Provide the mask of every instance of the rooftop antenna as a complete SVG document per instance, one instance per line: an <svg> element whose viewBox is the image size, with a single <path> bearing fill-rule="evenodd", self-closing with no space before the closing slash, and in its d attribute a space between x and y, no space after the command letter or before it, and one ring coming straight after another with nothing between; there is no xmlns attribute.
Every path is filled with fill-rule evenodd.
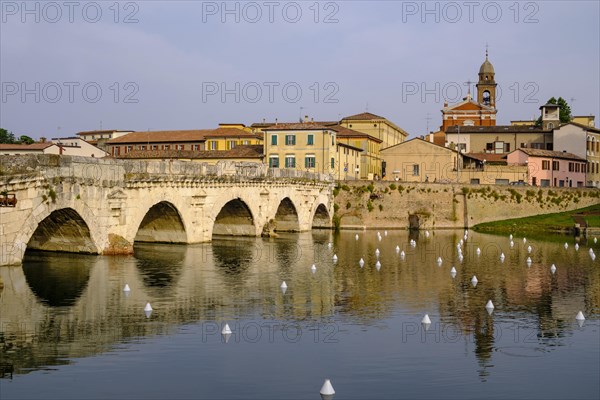
<svg viewBox="0 0 600 400"><path fill-rule="evenodd" d="M369 110L369 104L367 101L366 106L366 107L365 111L368 112Z"/></svg>
<svg viewBox="0 0 600 400"><path fill-rule="evenodd" d="M100 130L102 130L102 121L100 121Z"/></svg>
<svg viewBox="0 0 600 400"><path fill-rule="evenodd" d="M471 85L474 83L470 80L469 80L465 82L465 86L466 84L468 89L467 98L469 98L470 100L471 96Z"/></svg>
<svg viewBox="0 0 600 400"><path fill-rule="evenodd" d="M429 131L429 122L432 118L431 119L430 113L425 114L427 115L426 118L424 118L426 121L426 125L427 127L426 132L428 135Z"/></svg>
<svg viewBox="0 0 600 400"><path fill-rule="evenodd" d="M302 111L306 108L302 106L300 107L299 108L299 122L301 123L303 122L302 117Z"/></svg>

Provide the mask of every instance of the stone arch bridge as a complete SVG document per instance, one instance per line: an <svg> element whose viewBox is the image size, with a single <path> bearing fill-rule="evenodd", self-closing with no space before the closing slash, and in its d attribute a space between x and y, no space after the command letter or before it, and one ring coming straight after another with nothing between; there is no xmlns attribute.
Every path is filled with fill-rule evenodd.
<svg viewBox="0 0 600 400"><path fill-rule="evenodd" d="M333 214L333 182L330 176L313 174L300 171L272 170L260 164L223 162L213 165L179 161L134 161L46 155L2 156L0 167L0 197L16 198L16 205L0 207L1 265L21 264L26 249L102 254L127 254L132 252L134 242L195 243L210 241L213 235L255 236L280 231L305 231L315 228L330 228Z"/></svg>

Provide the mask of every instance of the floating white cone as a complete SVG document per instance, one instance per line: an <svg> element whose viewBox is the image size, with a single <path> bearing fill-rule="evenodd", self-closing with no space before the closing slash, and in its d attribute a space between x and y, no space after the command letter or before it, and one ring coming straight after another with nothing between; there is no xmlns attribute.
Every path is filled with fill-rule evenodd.
<svg viewBox="0 0 600 400"><path fill-rule="evenodd" d="M326 379L324 382L320 391L320 394L324 396L331 396L335 394L335 391L331 383L330 379Z"/></svg>
<svg viewBox="0 0 600 400"><path fill-rule="evenodd" d="M422 320L421 323L424 324L431 324L431 321L428 315L429 314L425 314L425 315Z"/></svg>
<svg viewBox="0 0 600 400"><path fill-rule="evenodd" d="M438 257L437 260L437 264L440 265L444 262L443 261L441 257Z"/></svg>
<svg viewBox="0 0 600 400"><path fill-rule="evenodd" d="M222 340L223 340L226 345L230 339L232 335L233 334L222 334Z"/></svg>
<svg viewBox="0 0 600 400"><path fill-rule="evenodd" d="M494 306L491 300L488 300L488 301L485 307L488 311L488 313L491 309L493 312Z"/></svg>
<svg viewBox="0 0 600 400"><path fill-rule="evenodd" d="M464 239L465 243L466 242L468 237L465 235L463 239Z"/></svg>
<svg viewBox="0 0 600 400"><path fill-rule="evenodd" d="M577 315L576 316L576 320L581 320L581 321L585 320L585 318L582 312L583 311L579 311Z"/></svg>
<svg viewBox="0 0 600 400"><path fill-rule="evenodd" d="M388 234L387 230L385 231L384 232L384 236L387 236Z"/></svg>
<svg viewBox="0 0 600 400"><path fill-rule="evenodd" d="M355 240L359 240L359 236L357 233L355 236Z"/></svg>
<svg viewBox="0 0 600 400"><path fill-rule="evenodd" d="M476 287L477 283L478 285L478 280L476 276L473 276L471 280L471 283L473 287Z"/></svg>
<svg viewBox="0 0 600 400"><path fill-rule="evenodd" d="M362 257L359 261L359 266L362 268L363 267L365 262L364 261Z"/></svg>
<svg viewBox="0 0 600 400"><path fill-rule="evenodd" d="M333 262L337 262L338 260L338 258L336 254L334 254L333 257Z"/></svg>
<svg viewBox="0 0 600 400"><path fill-rule="evenodd" d="M510 233L509 238L512 242L513 237L512 233L511 235Z"/></svg>
<svg viewBox="0 0 600 400"><path fill-rule="evenodd" d="M477 248L476 251L477 256L478 256L482 253L481 252L480 248Z"/></svg>
<svg viewBox="0 0 600 400"><path fill-rule="evenodd" d="M554 274L556 271L556 267L553 263L550 268L551 273Z"/></svg>
<svg viewBox="0 0 600 400"><path fill-rule="evenodd" d="M462 264L464 257L463 259L463 255L461 254L459 254L458 258L459 262L461 262Z"/></svg>
<svg viewBox="0 0 600 400"><path fill-rule="evenodd" d="M461 249L461 245L459 242L456 247L457 247L458 251L459 250Z"/></svg>
<svg viewBox="0 0 600 400"><path fill-rule="evenodd" d="M405 257L405 252L403 251L401 251L400 254L401 259L404 259Z"/></svg>
<svg viewBox="0 0 600 400"><path fill-rule="evenodd" d="M232 332L228 324L226 323L222 330L221 334L223 335L232 334Z"/></svg>
<svg viewBox="0 0 600 400"><path fill-rule="evenodd" d="M590 254L593 254L594 252L592 248L590 248L589 251Z"/></svg>
<svg viewBox="0 0 600 400"><path fill-rule="evenodd" d="M287 285L285 281L284 280L280 286L280 288L285 289L283 288L287 289L288 286Z"/></svg>
<svg viewBox="0 0 600 400"><path fill-rule="evenodd" d="M331 249L332 248L332 244L330 241L328 244L328 248Z"/></svg>
<svg viewBox="0 0 600 400"><path fill-rule="evenodd" d="M530 257L528 257L526 261L526 263L529 265L527 266L531 265L532 261Z"/></svg>
<svg viewBox="0 0 600 400"><path fill-rule="evenodd" d="M379 271L381 267L381 263L378 261L377 260L375 267L376 265L376 269Z"/></svg>
<svg viewBox="0 0 600 400"><path fill-rule="evenodd" d="M460 242L459 242L461 246L462 246L464 242L463 243L463 239L461 239Z"/></svg>
<svg viewBox="0 0 600 400"><path fill-rule="evenodd" d="M579 249L579 246L576 242L575 246L574 246L576 251L580 250Z"/></svg>
<svg viewBox="0 0 600 400"><path fill-rule="evenodd" d="M467 236L468 234L468 230L465 230L464 232L464 236Z"/></svg>
<svg viewBox="0 0 600 400"><path fill-rule="evenodd" d="M564 247L566 249L568 249L568 243L565 242Z"/></svg>
<svg viewBox="0 0 600 400"><path fill-rule="evenodd" d="M396 253L399 253L400 251L400 247L398 246L397 245L395 249Z"/></svg>
<svg viewBox="0 0 600 400"><path fill-rule="evenodd" d="M450 274L452 278L456 278L455 277L457 273L456 269L453 266L451 270L450 269Z"/></svg>
<svg viewBox="0 0 600 400"><path fill-rule="evenodd" d="M425 231L425 237L429 237L430 236L429 231Z"/></svg>
<svg viewBox="0 0 600 400"><path fill-rule="evenodd" d="M592 261L594 261L596 257L594 253L592 253L591 256Z"/></svg>
<svg viewBox="0 0 600 400"><path fill-rule="evenodd" d="M514 243L511 239L510 246L512 249L514 247Z"/></svg>
<svg viewBox="0 0 600 400"><path fill-rule="evenodd" d="M528 253L531 253L532 249L531 245L530 247L529 245L527 249Z"/></svg>
<svg viewBox="0 0 600 400"><path fill-rule="evenodd" d="M376 257L379 257L380 253L379 249L376 249L375 253Z"/></svg>
<svg viewBox="0 0 600 400"><path fill-rule="evenodd" d="M598 238L594 237L594 243L597 243L597 239Z"/></svg>
<svg viewBox="0 0 600 400"><path fill-rule="evenodd" d="M378 238L379 237L381 236L381 235L379 231L377 233Z"/></svg>
<svg viewBox="0 0 600 400"><path fill-rule="evenodd" d="M316 271L316 266L314 263L311 267L311 272L314 274Z"/></svg>
<svg viewBox="0 0 600 400"><path fill-rule="evenodd" d="M523 238L523 242L524 244L528 241L527 240L526 238Z"/></svg>
<svg viewBox="0 0 600 400"><path fill-rule="evenodd" d="M505 256L503 252L500 254L500 261L503 262L505 258Z"/></svg>
<svg viewBox="0 0 600 400"><path fill-rule="evenodd" d="M153 311L153 308L152 308L150 303L148 301L144 309L145 312L150 311L150 312Z"/></svg>
<svg viewBox="0 0 600 400"><path fill-rule="evenodd" d="M130 292L130 288L128 284L125 284L123 291L126 292Z"/></svg>

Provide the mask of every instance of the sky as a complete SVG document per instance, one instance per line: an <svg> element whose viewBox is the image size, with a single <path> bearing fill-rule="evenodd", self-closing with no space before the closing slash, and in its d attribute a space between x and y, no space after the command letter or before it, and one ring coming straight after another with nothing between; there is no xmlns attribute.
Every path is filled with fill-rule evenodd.
<svg viewBox="0 0 600 400"><path fill-rule="evenodd" d="M211 129L222 123L252 123L264 120L296 121L302 116L328 121L367 111L384 116L416 137L440 128L443 101L458 102L467 95L468 80L474 85L488 45L489 59L494 66L500 95L497 99L498 124L509 124L511 120L537 118L540 106L551 97L563 96L571 105L573 115L600 115L600 1L297 1L217 2L209 1L1 1L0 48L0 126L19 136L44 137L69 137L80 131L103 129L146 131L150 130Z"/></svg>

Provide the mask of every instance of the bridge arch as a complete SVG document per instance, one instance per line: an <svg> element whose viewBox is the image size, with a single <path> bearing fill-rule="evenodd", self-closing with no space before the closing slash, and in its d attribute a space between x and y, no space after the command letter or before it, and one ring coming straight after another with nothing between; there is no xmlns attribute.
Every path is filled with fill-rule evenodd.
<svg viewBox="0 0 600 400"><path fill-rule="evenodd" d="M311 213L312 219L311 225L313 229L331 229L332 217L325 203L321 202L317 200L315 204Z"/></svg>
<svg viewBox="0 0 600 400"><path fill-rule="evenodd" d="M175 205L168 201L159 201L148 209L138 226L136 234L133 242L177 243L188 243L184 221L180 213Z"/></svg>
<svg viewBox="0 0 600 400"><path fill-rule="evenodd" d="M252 210L249 202L245 201L242 197L237 197L227 200L222 200L214 204L209 221L212 225L212 235L247 236L257 236L256 217L257 213Z"/></svg>
<svg viewBox="0 0 600 400"><path fill-rule="evenodd" d="M97 229L97 220L94 214L83 201L70 201L60 198L54 203L42 203L32 211L25 221L23 228L16 238L13 251L18 252L17 256L22 260L26 250L31 249L50 251L98 254L101 248L99 239L100 235Z"/></svg>
<svg viewBox="0 0 600 400"><path fill-rule="evenodd" d="M298 210L294 202L290 199L289 195L281 199L275 213L274 217L275 227L275 231L284 232L296 232L300 231L300 223Z"/></svg>

